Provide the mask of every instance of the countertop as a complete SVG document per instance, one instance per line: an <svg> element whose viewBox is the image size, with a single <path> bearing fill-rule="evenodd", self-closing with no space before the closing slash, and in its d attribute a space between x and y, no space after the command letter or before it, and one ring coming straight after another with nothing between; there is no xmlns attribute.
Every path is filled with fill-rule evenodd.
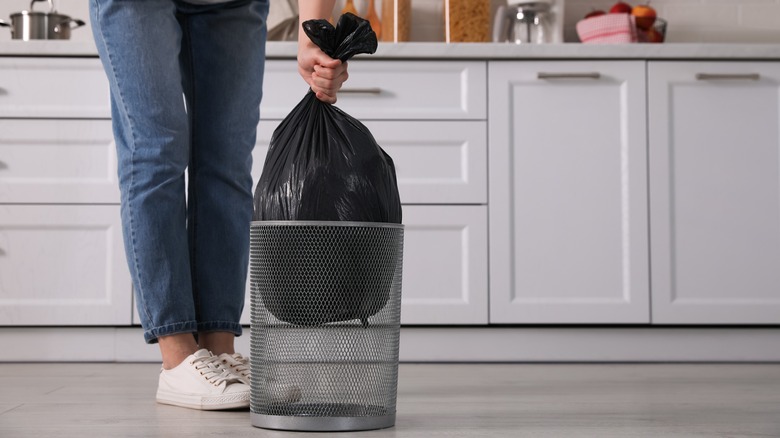
<svg viewBox="0 0 780 438"><path fill-rule="evenodd" d="M451 44L435 43L380 43L376 54L362 56L378 59L703 59L780 60L780 44L716 44L694 43L588 45L575 43L536 45L518 45L497 43L463 43ZM0 41L0 56L41 56L92 57L98 55L94 43L79 41ZM269 42L267 46L267 57L271 59L295 58L297 45L293 42Z"/></svg>

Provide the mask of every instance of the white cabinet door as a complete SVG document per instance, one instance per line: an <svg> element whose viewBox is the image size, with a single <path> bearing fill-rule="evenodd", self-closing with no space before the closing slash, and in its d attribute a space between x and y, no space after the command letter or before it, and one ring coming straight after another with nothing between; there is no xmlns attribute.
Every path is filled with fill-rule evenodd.
<svg viewBox="0 0 780 438"><path fill-rule="evenodd" d="M649 154L651 173L650 193L652 254L653 322L681 324L713 323L722 324L780 324L780 63L720 62L654 62L649 62Z"/></svg>
<svg viewBox="0 0 780 438"><path fill-rule="evenodd" d="M433 120L458 119L484 120L486 116L486 73L484 61L406 61L358 59L350 62L349 72L350 76L339 93L337 106L359 120L412 120L416 119ZM261 118L283 120L304 96L308 88L297 72L297 61L271 60L266 63L263 100L261 104Z"/></svg>
<svg viewBox="0 0 780 438"><path fill-rule="evenodd" d="M0 203L119 203L120 199L117 177L116 153L110 120L84 120L42 119L0 120Z"/></svg>
<svg viewBox="0 0 780 438"><path fill-rule="evenodd" d="M489 146L491 323L649 323L649 297L646 152L645 63L641 61L615 62L493 62L489 62L490 142Z"/></svg>
<svg viewBox="0 0 780 438"><path fill-rule="evenodd" d="M131 323L131 281L126 263L121 235L119 206L76 206L68 205L50 206L0 205L0 326L37 325L126 325Z"/></svg>
<svg viewBox="0 0 780 438"><path fill-rule="evenodd" d="M488 324L487 206L405 206L403 211L405 228L401 323L406 324Z"/></svg>

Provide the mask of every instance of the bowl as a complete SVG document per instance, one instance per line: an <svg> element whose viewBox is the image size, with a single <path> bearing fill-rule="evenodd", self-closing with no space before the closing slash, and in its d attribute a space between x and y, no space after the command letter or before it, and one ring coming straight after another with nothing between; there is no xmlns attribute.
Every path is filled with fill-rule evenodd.
<svg viewBox="0 0 780 438"><path fill-rule="evenodd" d="M646 30L639 28L636 29L637 37L637 42L642 43L661 43L666 40L667 21L658 17L653 24L652 27Z"/></svg>
<svg viewBox="0 0 780 438"><path fill-rule="evenodd" d="M662 43L666 38L668 22L664 19L658 17L651 28L647 30L637 28L635 18L629 14L606 14L600 16L592 17L581 20L576 24L576 29L581 42L587 44L641 43Z"/></svg>

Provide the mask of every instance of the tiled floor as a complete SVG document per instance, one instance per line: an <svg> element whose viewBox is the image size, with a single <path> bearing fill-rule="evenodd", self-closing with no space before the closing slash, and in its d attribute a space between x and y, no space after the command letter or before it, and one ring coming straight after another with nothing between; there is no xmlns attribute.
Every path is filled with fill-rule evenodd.
<svg viewBox="0 0 780 438"><path fill-rule="evenodd" d="M153 364L0 364L0 438L71 437L291 437L316 436L328 438L345 437L780 437L780 365L720 364L519 364L515 365L453 364L404 364L400 367L397 423L395 428L369 432L314 434L269 431L250 427L248 411L205 412L155 404L154 399L158 366Z"/></svg>

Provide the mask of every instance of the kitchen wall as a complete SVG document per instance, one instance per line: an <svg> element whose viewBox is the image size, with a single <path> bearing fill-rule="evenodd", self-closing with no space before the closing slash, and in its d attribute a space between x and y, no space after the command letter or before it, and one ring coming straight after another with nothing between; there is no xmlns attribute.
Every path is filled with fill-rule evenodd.
<svg viewBox="0 0 780 438"><path fill-rule="evenodd" d="M733 42L780 43L780 0L651 0L652 5L658 10L660 16L669 21L668 42ZM440 41L444 40L443 15L443 0L411 0L414 8L412 35L412 41ZM565 41L577 41L573 26L583 15L593 8L608 9L615 0L565 0ZM88 2L84 0L53 0L59 12L88 21ZM29 0L1 0L0 5L0 18L7 20L11 13L29 8ZM72 40L88 40L92 38L88 27L72 32ZM9 28L0 28L0 41L10 40ZM354 0L360 12L366 9L367 0ZM45 10L45 4L38 3L36 9ZM337 0L337 9L343 5L344 0ZM494 8L501 0L492 0ZM377 7L381 9L381 0L377 0ZM271 0L274 4L286 0Z"/></svg>

